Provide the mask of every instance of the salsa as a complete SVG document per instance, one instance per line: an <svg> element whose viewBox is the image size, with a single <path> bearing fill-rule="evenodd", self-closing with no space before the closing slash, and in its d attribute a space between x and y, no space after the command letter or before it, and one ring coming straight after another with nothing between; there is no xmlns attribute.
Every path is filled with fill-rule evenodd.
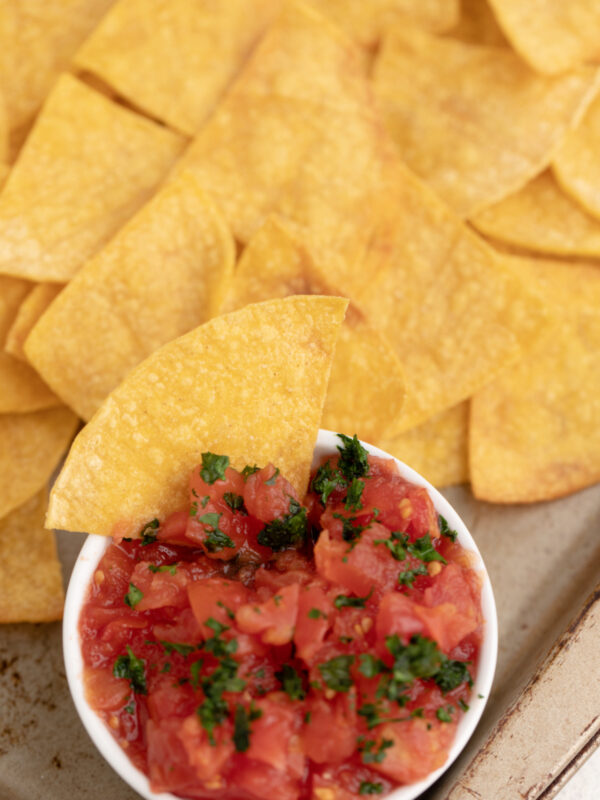
<svg viewBox="0 0 600 800"><path fill-rule="evenodd" d="M480 582L454 532L436 512L427 491L401 478L394 461L369 456L357 439L340 435L339 455L326 459L312 475L307 496L302 499L274 465L233 470L226 456L206 453L190 478L190 506L162 520L150 520L136 539L115 538L98 564L80 620L86 696L135 765L148 775L153 789L187 797L259 800L276 795L279 800L354 800L368 795L383 796L399 785L420 780L445 762L457 725L468 704L482 639Z"/></svg>

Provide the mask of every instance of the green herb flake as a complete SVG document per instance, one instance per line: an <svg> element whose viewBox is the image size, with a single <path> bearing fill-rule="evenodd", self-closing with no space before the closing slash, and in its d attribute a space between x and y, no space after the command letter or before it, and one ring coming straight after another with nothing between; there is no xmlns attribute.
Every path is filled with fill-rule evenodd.
<svg viewBox="0 0 600 800"><path fill-rule="evenodd" d="M442 722L449 723L453 721L452 714L453 710L454 712L454 707L450 705L445 708L438 708L436 711L436 716L438 720Z"/></svg>
<svg viewBox="0 0 600 800"><path fill-rule="evenodd" d="M212 485L218 480L225 480L225 472L229 465L230 461L228 456L218 455L208 452L202 454L202 466L200 470L200 476L205 483Z"/></svg>
<svg viewBox="0 0 600 800"><path fill-rule="evenodd" d="M235 615L233 611L229 608L220 600L217 601L217 606L223 609L225 612L228 618L231 620L235 619Z"/></svg>
<svg viewBox="0 0 600 800"><path fill-rule="evenodd" d="M348 692L353 683L350 673L350 668L355 659L354 655L339 655L317 666L327 687L337 692Z"/></svg>
<svg viewBox="0 0 600 800"><path fill-rule="evenodd" d="M290 497L289 508L289 513L281 519L275 519L271 522L266 524L262 531L257 536L259 544L269 547L276 552L303 543L306 537L307 523L307 511L298 501Z"/></svg>
<svg viewBox="0 0 600 800"><path fill-rule="evenodd" d="M165 662L161 670L161 673L169 673L171 670L171 666L172 666L170 662Z"/></svg>
<svg viewBox="0 0 600 800"><path fill-rule="evenodd" d="M124 711L129 714L134 714L135 710L135 706L133 702L130 703L124 707Z"/></svg>
<svg viewBox="0 0 600 800"><path fill-rule="evenodd" d="M385 750L386 750L393 746L394 742L393 740L384 738L378 743L374 740L366 740L362 739L359 744L359 753L360 751L363 764L370 764L375 763L379 764L383 762L386 756Z"/></svg>
<svg viewBox="0 0 600 800"><path fill-rule="evenodd" d="M268 486L274 486L279 475L280 475L280 471L279 468L276 468L272 476L268 479L264 481L264 484Z"/></svg>
<svg viewBox="0 0 600 800"><path fill-rule="evenodd" d="M198 517L198 520L203 526L207 536L204 542L206 548L210 553L218 552L225 548L234 548L235 544L233 540L218 527L219 521L222 515L221 513L216 513L210 512Z"/></svg>
<svg viewBox="0 0 600 800"><path fill-rule="evenodd" d="M236 494L232 492L227 492L223 494L223 499L228 507L234 512L237 512L243 515L247 515L247 511L244 504L244 500L243 496Z"/></svg>
<svg viewBox="0 0 600 800"><path fill-rule="evenodd" d="M412 587L416 577L426 575L428 574L426 567L422 564L419 564L416 568L403 571L400 572L398 576L398 584Z"/></svg>
<svg viewBox="0 0 600 800"><path fill-rule="evenodd" d="M356 521L357 517L347 517L340 513L333 513L333 517L340 520L342 523L342 538L347 542L356 543L364 530L369 526L365 525L353 525Z"/></svg>
<svg viewBox="0 0 600 800"><path fill-rule="evenodd" d="M417 539L412 544L408 545L408 552L422 561L426 563L435 561L439 561L446 565L447 563L446 559L438 552L434 549L429 532L423 536Z"/></svg>
<svg viewBox="0 0 600 800"><path fill-rule="evenodd" d="M359 658L360 663L358 669L366 678L373 678L387 670L385 663L371 654L361 654Z"/></svg>
<svg viewBox="0 0 600 800"><path fill-rule="evenodd" d="M337 595L334 601L334 605L338 610L345 607L360 608L365 608L367 602L373 593L373 587L368 595L363 597L352 597L345 595Z"/></svg>
<svg viewBox="0 0 600 800"><path fill-rule="evenodd" d="M462 711L466 712L469 710L470 706L465 702L463 698L458 699L458 704Z"/></svg>
<svg viewBox="0 0 600 800"><path fill-rule="evenodd" d="M362 509L363 505L361 500L364 488L366 483L358 478L353 478L348 487L347 493L344 504L346 510L357 511Z"/></svg>
<svg viewBox="0 0 600 800"><path fill-rule="evenodd" d="M317 608L311 608L308 612L307 616L311 619L317 619L322 618L327 619L327 614Z"/></svg>
<svg viewBox="0 0 600 800"><path fill-rule="evenodd" d="M166 641L160 640L160 643L163 647L166 654L168 655L174 652L176 652L184 657L186 657L196 650L198 646L189 644L179 643L174 643Z"/></svg>
<svg viewBox="0 0 600 800"><path fill-rule="evenodd" d="M347 483L337 469L334 470L329 462L325 462L317 471L311 482L310 487L312 491L319 495L322 504L326 505L328 499L332 492L337 489L342 489L346 487Z"/></svg>
<svg viewBox="0 0 600 800"><path fill-rule="evenodd" d="M246 465L241 472L241 474L245 481L246 481L249 476L259 471L260 469L256 464L252 466Z"/></svg>
<svg viewBox="0 0 600 800"><path fill-rule="evenodd" d="M294 667L288 664L284 664L280 670L275 672L275 676L280 682L284 690L291 700L296 700L300 701L304 699L306 695L303 685L302 678Z"/></svg>
<svg viewBox="0 0 600 800"><path fill-rule="evenodd" d="M337 434L343 445L336 447L340 453L338 460L338 466L344 477L350 481L355 478L360 478L369 475L368 457L368 453L362 446L357 438L356 434L351 438L343 434Z"/></svg>
<svg viewBox="0 0 600 800"><path fill-rule="evenodd" d="M434 679L444 694L451 691L466 682L470 687L472 684L472 679L467 667L467 662L465 662L444 658Z"/></svg>
<svg viewBox="0 0 600 800"><path fill-rule="evenodd" d="M388 539L383 539L373 540L373 545L385 545L394 559L398 561L404 561L408 555L406 551L409 541L408 535L400 531L393 531Z"/></svg>
<svg viewBox="0 0 600 800"><path fill-rule="evenodd" d="M133 609L134 609L139 602L143 599L143 594L140 589L130 582L128 591L124 598L124 603Z"/></svg>
<svg viewBox="0 0 600 800"><path fill-rule="evenodd" d="M160 525L159 520L155 518L151 521L147 523L140 531L141 543L142 547L152 543L156 541L157 537L156 532Z"/></svg>
<svg viewBox="0 0 600 800"><path fill-rule="evenodd" d="M361 781L359 788L359 795L378 795L382 794L384 789L383 784L379 782Z"/></svg>
<svg viewBox="0 0 600 800"><path fill-rule="evenodd" d="M194 689L197 689L200 684L200 673L205 659L200 659L190 664L191 683Z"/></svg>
<svg viewBox="0 0 600 800"><path fill-rule="evenodd" d="M457 541L458 534L456 530L450 529L447 521L442 515L438 515L439 525L441 535L449 538L453 542Z"/></svg>
<svg viewBox="0 0 600 800"><path fill-rule="evenodd" d="M258 719L262 716L262 710L254 708L252 702L248 711L243 705L237 703L234 718L234 726L233 741L237 752L245 752L249 749L251 729L250 723Z"/></svg>
<svg viewBox="0 0 600 800"><path fill-rule="evenodd" d="M210 500L210 499L209 495L205 495L201 500L201 505L203 509L206 508L207 505Z"/></svg>
<svg viewBox="0 0 600 800"><path fill-rule="evenodd" d="M178 564L167 565L163 565L159 566L153 564L149 564L148 567L149 571L155 574L158 573L168 573L173 576L176 574Z"/></svg>
<svg viewBox="0 0 600 800"><path fill-rule="evenodd" d="M113 675L118 678L123 678L129 680L131 689L136 693L145 695L147 692L145 669L145 661L136 657L129 645L126 646L127 655L121 655L115 661L113 668Z"/></svg>
<svg viewBox="0 0 600 800"><path fill-rule="evenodd" d="M304 723L305 724L309 724L311 720L312 712L308 711L305 714L303 719Z"/></svg>

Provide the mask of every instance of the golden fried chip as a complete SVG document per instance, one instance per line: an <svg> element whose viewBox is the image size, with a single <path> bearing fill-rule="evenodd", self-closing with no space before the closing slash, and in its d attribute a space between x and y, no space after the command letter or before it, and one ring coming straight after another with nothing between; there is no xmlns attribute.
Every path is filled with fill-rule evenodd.
<svg viewBox="0 0 600 800"><path fill-rule="evenodd" d="M64 601L61 568L57 555L54 533L43 529L44 515L46 504L46 490L44 489L23 505L0 520L0 623L49 622L61 619Z"/></svg>
<svg viewBox="0 0 600 800"><path fill-rule="evenodd" d="M339 333L323 415L322 427L336 431L353 431L366 441L372 441L384 434L390 422L400 414L404 398L404 374L400 363L389 343L365 317L356 305L351 303ZM269 218L248 244L236 269L231 293L226 306L227 310L243 307L247 304L275 297L284 297L296 294L344 294L328 283L327 278L303 243L301 233L296 234L281 220Z"/></svg>
<svg viewBox="0 0 600 800"><path fill-rule="evenodd" d="M535 5L521 0L488 0L504 32L514 48L536 71L546 74L559 74L577 67L586 61L597 60L600 55L600 17L597 0L536 0Z"/></svg>
<svg viewBox="0 0 600 800"><path fill-rule="evenodd" d="M372 247L365 255L362 268L370 279L357 299L367 314L386 334L404 366L407 394L401 414L388 438L418 425L445 408L455 405L491 380L505 366L519 358L522 352L531 346L544 322L544 308L515 275L489 247L460 223L431 192L405 169L389 174L391 189L379 196L381 228L372 232Z"/></svg>
<svg viewBox="0 0 600 800"><path fill-rule="evenodd" d="M346 38L318 14L299 5L290 5L261 41L241 75L180 162L195 172L201 186L217 199L237 239L246 244L271 212L277 213L304 226L308 238L335 249L342 259L335 265L328 263L328 275L347 291L361 253L367 245L374 215L367 195L376 192L386 157L393 157L393 149L381 127L358 52Z"/></svg>
<svg viewBox="0 0 600 800"><path fill-rule="evenodd" d="M39 281L64 282L71 278L84 261L97 251L124 222L146 201L182 150L184 139L166 129L114 103L68 75L62 75L50 96L0 195L0 272Z"/></svg>
<svg viewBox="0 0 600 800"><path fill-rule="evenodd" d="M375 64L374 87L388 127L403 160L439 194L459 216L467 217L514 192L547 166L569 127L580 117L597 90L598 71L590 67L555 78L536 75L511 50L464 43L453 39L436 37L408 28L396 28L385 39L381 53Z"/></svg>
<svg viewBox="0 0 600 800"><path fill-rule="evenodd" d="M461 0L461 12L458 24L447 32L448 36L466 42L474 44L504 47L510 46L489 5L487 0Z"/></svg>
<svg viewBox="0 0 600 800"><path fill-rule="evenodd" d="M512 503L548 500L584 488L600 479L600 271L597 266L521 259L514 259L522 276L537 286L546 304L552 307L557 316L557 322L539 342L530 356L504 372L496 381L474 396L471 406L470 435L470 464L472 485L476 496L487 501Z"/></svg>
<svg viewBox="0 0 600 800"><path fill-rule="evenodd" d="M89 419L107 396L135 366L159 347L198 326L218 312L232 276L235 260L235 244L226 223L212 201L202 192L193 176L183 172L177 179L166 186L124 226L102 251L84 266L34 328L27 340L25 348L28 359L63 400L84 419Z"/></svg>
<svg viewBox="0 0 600 800"><path fill-rule="evenodd" d="M206 119L248 56L252 48L279 8L280 0L253 0L250 10L247 0L227 0L218 4L200 0L118 0L76 55L76 65L99 76L119 93L139 107L184 133L194 134Z"/></svg>
<svg viewBox="0 0 600 800"><path fill-rule="evenodd" d="M98 22L113 0L63 0L59 3L48 0L4 0L0 5L0 87L5 96L10 129L15 132L27 127L62 70L67 67L76 49Z"/></svg>
<svg viewBox="0 0 600 800"><path fill-rule="evenodd" d="M478 213L470 221L482 233L502 242L530 251L559 255L600 256L600 221L584 211L581 206L561 190L552 173L549 169L529 183L517 193Z"/></svg>
<svg viewBox="0 0 600 800"><path fill-rule="evenodd" d="M370 47L376 45L388 26L399 21L408 22L422 27L433 32L440 32L448 30L455 26L459 18L460 8L459 0L368 0L307 0L309 4L340 26L349 36L363 46Z"/></svg>
<svg viewBox="0 0 600 800"><path fill-rule="evenodd" d="M600 141L600 98L596 98L590 105L583 119L575 129L567 134L553 160L553 172L562 189L593 216L600 217L600 154L598 145Z"/></svg>
<svg viewBox="0 0 600 800"><path fill-rule="evenodd" d="M3 478L0 490L0 518L4 516L28 500L46 484L68 446L77 426L77 417L63 406L29 413L0 414L0 467Z"/></svg>
<svg viewBox="0 0 600 800"><path fill-rule="evenodd" d="M434 416L421 425L393 438L383 438L374 442L379 447L409 465L437 487L446 487L469 481L468 456L468 430L469 402L465 401Z"/></svg>
<svg viewBox="0 0 600 800"><path fill-rule="evenodd" d="M16 316L6 338L5 349L11 355L24 361L27 360L24 352L23 345L29 333L43 313L64 288L64 284L42 283L33 287L20 305Z"/></svg>
<svg viewBox="0 0 600 800"><path fill-rule="evenodd" d="M16 318L20 306L32 287L30 283L20 279L0 275L0 414L12 412L22 413L58 405L60 401L43 382L31 367L4 351L7 335Z"/></svg>
<svg viewBox="0 0 600 800"><path fill-rule="evenodd" d="M52 491L46 525L109 535L117 523L121 535L136 534L147 521L185 507L190 473L205 451L229 455L233 467L271 462L277 465L301 494L306 490L313 450L322 411L337 335L348 302L342 298L298 296L256 304L214 319L159 349L127 376L76 439Z"/></svg>

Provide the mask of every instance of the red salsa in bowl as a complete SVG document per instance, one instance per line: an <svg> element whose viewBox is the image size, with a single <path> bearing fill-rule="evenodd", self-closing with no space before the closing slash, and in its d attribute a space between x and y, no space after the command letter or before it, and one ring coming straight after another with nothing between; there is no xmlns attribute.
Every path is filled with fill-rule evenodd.
<svg viewBox="0 0 600 800"><path fill-rule="evenodd" d="M456 541L457 535L437 512L426 489L402 478L395 461L369 455L356 438L340 436L339 452L322 460L312 475L308 495L302 499L273 465L233 470L226 456L206 452L190 479L189 506L163 520L150 520L136 540L114 539L96 566L79 621L86 702L100 715L133 764L149 777L151 789L187 797L257 800L276 795L279 800L353 800L367 795L384 796L399 786L422 780L446 763L459 722L468 710L484 633L480 575L473 567L473 555Z"/></svg>

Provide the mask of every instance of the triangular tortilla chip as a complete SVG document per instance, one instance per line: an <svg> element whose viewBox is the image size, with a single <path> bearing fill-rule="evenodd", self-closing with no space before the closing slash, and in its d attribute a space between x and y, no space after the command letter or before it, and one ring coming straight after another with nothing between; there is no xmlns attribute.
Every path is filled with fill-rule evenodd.
<svg viewBox="0 0 600 800"><path fill-rule="evenodd" d="M400 413L404 399L404 374L400 363L389 343L365 317L356 305L351 303L339 333L323 415L322 427L336 431L350 431L366 441L373 441L384 434L389 425ZM248 244L237 267L226 307L229 310L266 299L301 294L344 294L329 283L304 244L300 233L296 235L284 222L270 217Z"/></svg>
<svg viewBox="0 0 600 800"><path fill-rule="evenodd" d="M363 46L372 47L377 44L388 26L401 21L411 23L433 32L447 31L456 25L460 12L460 0L367 0L307 0L309 4L340 26L349 36Z"/></svg>
<svg viewBox="0 0 600 800"><path fill-rule="evenodd" d="M5 95L10 129L22 138L22 128L26 129L61 71L67 67L76 49L100 19L114 0L62 0L58 3L47 0L4 0L0 5L0 86Z"/></svg>
<svg viewBox="0 0 600 800"><path fill-rule="evenodd" d="M69 75L62 75L48 99L0 195L0 272L39 281L64 282L71 278L84 261L99 249L110 237L149 197L182 150L185 141L176 134L112 102Z"/></svg>
<svg viewBox="0 0 600 800"><path fill-rule="evenodd" d="M592 102L580 124L565 137L553 160L553 172L562 189L588 212L596 217L600 217L600 153L598 144L600 140L600 97Z"/></svg>
<svg viewBox="0 0 600 800"><path fill-rule="evenodd" d="M477 497L493 502L517 503L547 500L576 491L600 480L600 271L597 266L521 259L513 259L522 276L537 287L545 303L554 310L557 320L528 357L503 373L495 382L476 394L471 403L470 438L470 465L473 490Z"/></svg>
<svg viewBox="0 0 600 800"><path fill-rule="evenodd" d="M459 22L456 26L448 30L447 35L458 40L474 44L504 47L510 46L489 5L487 0L461 0L461 9Z"/></svg>
<svg viewBox="0 0 600 800"><path fill-rule="evenodd" d="M552 173L549 169L536 178L515 194L475 215L470 221L479 231L492 238L529 251L558 255L600 256L600 221L585 212L581 206L561 190Z"/></svg>
<svg viewBox="0 0 600 800"><path fill-rule="evenodd" d="M214 3L193 0L118 0L79 51L75 59L77 66L98 76L138 107L183 133L194 134L212 111L220 98L241 67L259 37L279 9L280 0L253 0L250 10L247 0L230 0Z"/></svg>
<svg viewBox="0 0 600 800"><path fill-rule="evenodd" d="M44 489L27 502L0 520L0 623L49 622L61 619L63 610L64 596L60 563L58 559L54 534L43 528L44 514L46 506L46 490Z"/></svg>
<svg viewBox="0 0 600 800"><path fill-rule="evenodd" d="M554 75L565 72L591 60L597 60L600 55L600 17L596 0L536 0L535 5L521 0L488 0L504 32L517 52L538 72Z"/></svg>
<svg viewBox="0 0 600 800"><path fill-rule="evenodd" d="M42 283L34 286L19 307L17 314L8 332L5 344L5 350L14 357L26 361L23 345L32 328L47 308L64 288L64 284Z"/></svg>
<svg viewBox="0 0 600 800"><path fill-rule="evenodd" d="M74 435L77 424L77 417L65 407L59 407L28 413L0 414L0 472L3 476L0 492L0 518L28 500L47 483Z"/></svg>
<svg viewBox="0 0 600 800"><path fill-rule="evenodd" d="M405 27L396 27L386 37L374 71L374 86L386 123L404 161L440 195L459 216L466 217L516 191L548 165L566 132L581 116L597 90L599 73L592 67L554 78L536 75L509 49L468 44L448 38L439 38Z"/></svg>
<svg viewBox="0 0 600 800"><path fill-rule="evenodd" d="M306 488L338 331L348 302L342 298L299 296L252 305L213 320L161 348L129 374L78 436L52 491L46 525L109 536L117 523L122 535L136 534L147 521L185 507L190 473L206 450L229 456L233 467L274 462L302 495Z"/></svg>
<svg viewBox="0 0 600 800"><path fill-rule="evenodd" d="M421 425L393 438L383 438L374 442L377 446L409 465L437 487L445 487L467 482L469 478L468 457L468 430L469 402L465 401L434 416Z"/></svg>
<svg viewBox="0 0 600 800"><path fill-rule="evenodd" d="M212 201L202 192L193 176L183 172L177 179L166 186L124 226L102 251L85 265L43 316L28 337L25 348L28 359L65 402L84 419L89 419L107 396L135 366L159 347L198 326L217 313L232 275L235 261L235 244L226 223Z"/></svg>
<svg viewBox="0 0 600 800"><path fill-rule="evenodd" d="M4 351L5 342L9 331L14 322L21 304L31 289L31 284L23 280L0 275L0 413L18 412L22 413L58 405L60 401L43 382L31 367Z"/></svg>

